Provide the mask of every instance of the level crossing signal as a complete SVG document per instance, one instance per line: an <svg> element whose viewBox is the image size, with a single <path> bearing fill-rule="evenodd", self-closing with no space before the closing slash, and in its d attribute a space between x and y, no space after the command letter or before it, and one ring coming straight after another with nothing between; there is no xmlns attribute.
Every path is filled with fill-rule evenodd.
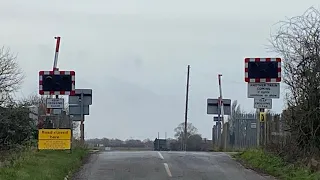
<svg viewBox="0 0 320 180"><path fill-rule="evenodd" d="M40 71L39 74L39 94L44 95L75 95L75 72L73 71Z"/></svg>

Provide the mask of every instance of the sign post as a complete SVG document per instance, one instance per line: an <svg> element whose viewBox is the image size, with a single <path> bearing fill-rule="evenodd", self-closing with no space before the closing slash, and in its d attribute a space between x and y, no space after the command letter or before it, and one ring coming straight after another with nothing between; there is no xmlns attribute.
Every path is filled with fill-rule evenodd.
<svg viewBox="0 0 320 180"><path fill-rule="evenodd" d="M43 149L71 149L72 133L72 121L81 121L80 129L81 131L81 142L84 143L84 115L89 115L89 107L92 103L92 89L75 89L75 71L60 71L57 66L61 37L57 36L59 37L55 37L56 41L55 56L54 55L53 69L50 71L39 71L39 94L48 96L52 97L46 99L46 109L47 113L44 117L47 119L44 123L47 127L39 127L38 136L39 134L38 145L38 150ZM60 129L60 125L57 123L52 123L52 121L48 121L50 117L57 118L57 122L59 120L57 115L61 114L62 110L64 107L64 99L59 97L59 95L64 95L69 96L69 114L67 115L65 110L63 115L68 117L70 128L66 129ZM72 115L75 115L75 117L71 118Z"/></svg>
<svg viewBox="0 0 320 180"><path fill-rule="evenodd" d="M224 149L226 145L226 139L225 139L222 141L221 138L221 127L223 127L223 117L220 116L225 115L231 115L231 99L222 99L222 101L220 97L218 99L214 99L208 98L207 101L207 114L210 115L218 115L218 117L214 117L214 119L212 119L216 122L217 128L217 134L214 132L212 132L212 141L214 145L214 140L217 140L218 143L217 144L221 145L221 141L222 142L224 142ZM223 103L223 108L221 108L221 100ZM225 135L224 137L226 137ZM215 138L216 137L218 138Z"/></svg>
<svg viewBox="0 0 320 180"><path fill-rule="evenodd" d="M72 117L71 118L72 121L80 121L80 137L81 143L84 143L84 125L85 115L89 115L89 106L92 105L92 89L76 89L75 92L75 96L69 97L69 113Z"/></svg>
<svg viewBox="0 0 320 180"><path fill-rule="evenodd" d="M257 133L257 145L260 146L260 137L264 146L266 145L267 135L267 121L265 109L272 109L272 99L276 99L280 98L280 93L281 71L281 58L245 58L245 81L248 85L248 90L247 94L248 98L254 98L254 108L259 109L259 120L257 117L257 126L258 124Z"/></svg>
<svg viewBox="0 0 320 180"><path fill-rule="evenodd" d="M38 132L38 150L43 149L67 149L71 150L72 131L72 127L65 129L60 129L59 116L61 112L64 107L64 99L59 97L59 95L65 95L70 96L74 95L75 91L75 71L59 71L59 68L57 67L59 50L61 37L57 36L59 37L55 37L56 43L55 53L53 67L51 71L39 71L39 95L46 95L52 97L46 99L46 105L47 115L44 124L49 125L44 128L40 128ZM53 123L51 122L50 118L55 118L57 122Z"/></svg>

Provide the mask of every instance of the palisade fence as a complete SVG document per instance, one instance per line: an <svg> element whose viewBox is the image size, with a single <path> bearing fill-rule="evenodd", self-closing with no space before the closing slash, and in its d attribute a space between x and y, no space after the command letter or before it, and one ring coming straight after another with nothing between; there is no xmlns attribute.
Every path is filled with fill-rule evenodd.
<svg viewBox="0 0 320 180"><path fill-rule="evenodd" d="M250 148L254 148L258 147L257 142L257 129L260 125L258 121L259 115L254 113L241 113L230 116L227 123L225 124L223 128L227 133L227 150L241 150ZM270 144L278 146L284 146L288 138L288 133L285 132L284 123L282 119L280 114L273 114L267 113L267 119L266 117L267 127L267 131L266 144L268 145ZM223 148L223 141L222 141L224 134L221 130L221 124L217 123L213 128L214 147L219 148ZM264 137L259 137L260 145L262 145L262 138Z"/></svg>
<svg viewBox="0 0 320 180"><path fill-rule="evenodd" d="M233 117L233 119L229 119L229 140L228 147L232 149L239 149L255 147L257 146L257 118L256 114L238 114Z"/></svg>

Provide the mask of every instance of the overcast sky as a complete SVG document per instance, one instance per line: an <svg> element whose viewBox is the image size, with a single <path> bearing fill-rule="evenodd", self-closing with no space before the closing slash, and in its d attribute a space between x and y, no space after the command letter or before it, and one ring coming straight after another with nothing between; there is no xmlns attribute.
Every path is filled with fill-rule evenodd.
<svg viewBox="0 0 320 180"><path fill-rule="evenodd" d="M53 37L58 35L62 37L58 65L61 70L76 70L76 88L93 88L93 104L85 123L86 138L102 137L126 139L131 138L155 138L158 131L163 138L166 131L169 138L173 135L173 130L179 123L184 121L184 111L187 65L191 64L189 107L189 121L195 125L203 136L211 139L212 116L206 115L206 98L218 98L217 74L222 73L223 96L239 102L244 110L249 111L253 110L253 99L247 99L247 86L244 80L244 57L271 57L275 55L267 52L266 47L270 33L275 23L288 17L300 15L310 6L318 7L319 0L307 0L303 1L281 0L258 1L254 0L231 1L205 0L139 0L67 0L44 1L36 0L0 0L0 43L18 54L18 60L26 75L22 90L17 93L18 98L38 91L38 70L52 70L55 41ZM273 110L280 113L284 104L282 99L273 100Z"/></svg>

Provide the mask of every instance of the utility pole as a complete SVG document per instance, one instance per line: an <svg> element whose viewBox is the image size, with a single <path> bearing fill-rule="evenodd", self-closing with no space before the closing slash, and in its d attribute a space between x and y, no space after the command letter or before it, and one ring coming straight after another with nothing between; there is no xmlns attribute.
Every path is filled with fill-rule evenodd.
<svg viewBox="0 0 320 180"><path fill-rule="evenodd" d="M187 151L187 141L188 137L187 133L187 129L188 113L188 105L189 89L189 81L190 69L190 65L188 65L187 70L187 76L186 91L186 95L185 110L185 118L184 133L184 151Z"/></svg>
<svg viewBox="0 0 320 180"><path fill-rule="evenodd" d="M226 128L224 128L224 113L223 102L222 91L221 78L222 74L218 74L219 90L220 95L219 100L219 104L221 108L220 109L221 113L222 129L222 133L224 134L223 139L221 142L223 142L223 149L226 150L227 136Z"/></svg>

